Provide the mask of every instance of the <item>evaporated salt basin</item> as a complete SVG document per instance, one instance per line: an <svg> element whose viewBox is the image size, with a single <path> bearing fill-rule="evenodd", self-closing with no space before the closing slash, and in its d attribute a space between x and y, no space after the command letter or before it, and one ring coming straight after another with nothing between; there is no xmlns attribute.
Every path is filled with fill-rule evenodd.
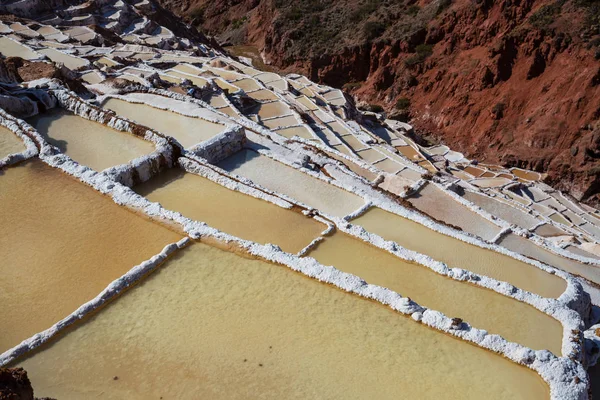
<svg viewBox="0 0 600 400"><path fill-rule="evenodd" d="M67 175L36 159L4 170L0 177L0 226L4 231L0 239L0 302L3 306L0 310L0 353L14 346L38 332L45 330L100 293L109 283L140 263L160 252L165 245L180 240L180 236L117 205L113 201Z"/></svg>
<svg viewBox="0 0 600 400"><path fill-rule="evenodd" d="M160 109L143 104L135 103L131 103L120 99L110 98L102 104L103 108L112 110L118 115L129 119L165 134L174 137L183 147L187 148L209 139L221 132L225 130L225 126L198 118L190 117L170 111Z"/></svg>
<svg viewBox="0 0 600 400"><path fill-rule="evenodd" d="M5 37L0 37L0 53L6 57L19 57L23 58L27 60L31 60L41 58L41 55L32 50L16 41L4 36Z"/></svg>
<svg viewBox="0 0 600 400"><path fill-rule="evenodd" d="M1 159L11 154L23 152L26 148L22 140L16 135L12 132L6 128L0 126L0 159Z"/></svg>
<svg viewBox="0 0 600 400"><path fill-rule="evenodd" d="M567 286L566 280L550 274L532 265L520 261L508 256L470 244L434 231L418 223L394 214L389 213L378 208L374 208L351 222L363 227L368 231L379 235L385 239L393 241L410 250L416 251L430 256L436 260L446 263L450 267L461 268L502 281L508 282L519 288L538 294L544 297L557 298L563 293Z"/></svg>
<svg viewBox="0 0 600 400"><path fill-rule="evenodd" d="M165 208L180 212L188 218L205 222L211 226L241 238L265 244L270 243L277 244L285 251L296 253L305 247L325 229L325 225L302 214L224 187L200 176L185 172L177 167L163 172L143 184L134 187L135 191L152 201L161 203Z"/></svg>
<svg viewBox="0 0 600 400"><path fill-rule="evenodd" d="M337 233L327 238L308 254L318 260L321 264L333 266L340 270L354 274L364 279L369 283L386 287L412 299L421 305L442 312L451 318L459 317L476 327L502 336L508 340L516 342L537 350L546 349L560 356L561 352L562 326L558 321L531 306L484 288L454 280L440 275L424 266L407 262L389 253L342 233Z"/></svg>
<svg viewBox="0 0 600 400"><path fill-rule="evenodd" d="M319 210L335 216L342 217L363 206L364 202L361 198L351 193L303 173L251 150L244 149L219 163L220 167L228 171L247 178L273 191L287 195Z"/></svg>
<svg viewBox="0 0 600 400"><path fill-rule="evenodd" d="M49 143L57 147L64 153L76 161L97 171L101 171L107 168L126 163L136 158L150 153L155 150L155 145L151 142L145 140L128 133L115 130L109 127L73 114L62 109L54 109L27 119Z"/></svg>
<svg viewBox="0 0 600 400"><path fill-rule="evenodd" d="M489 352L423 326L380 305L346 293L289 271L284 267L247 259L197 243L169 259L164 266L95 315L28 357L15 363L26 369L38 396L51 396L63 400L101 397L107 399L191 399L242 399L257 398L280 399L549 399L549 388L535 372Z"/></svg>
<svg viewBox="0 0 600 400"><path fill-rule="evenodd" d="M459 226L464 230L479 236L487 240L491 240L500 232L501 228L479 215L469 209L453 199L436 186L429 184L407 200L418 209L431 216L448 224Z"/></svg>
<svg viewBox="0 0 600 400"><path fill-rule="evenodd" d="M509 234L498 243L502 246L507 248L512 251L517 252L550 265L554 267L583 277L597 284L600 284L600 268L591 265L587 265L552 253L536 245L530 241L514 234Z"/></svg>

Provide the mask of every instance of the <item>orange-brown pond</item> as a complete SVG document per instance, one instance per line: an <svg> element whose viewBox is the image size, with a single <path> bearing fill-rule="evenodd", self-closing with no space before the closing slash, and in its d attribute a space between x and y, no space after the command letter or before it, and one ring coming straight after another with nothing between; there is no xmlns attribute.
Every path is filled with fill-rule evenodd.
<svg viewBox="0 0 600 400"><path fill-rule="evenodd" d="M205 222L211 226L240 238L261 243L271 243L279 245L285 251L296 253L305 247L325 229L325 225L302 214L227 188L200 176L185 172L177 167L163 172L143 184L134 187L135 191L153 201L161 203L164 207L181 213L188 218Z"/></svg>
<svg viewBox="0 0 600 400"><path fill-rule="evenodd" d="M16 135L11 131L4 127L0 127L0 159L1 159L11 154L23 152L26 148L22 140Z"/></svg>
<svg viewBox="0 0 600 400"><path fill-rule="evenodd" d="M112 281L125 273L134 266L150 258L161 251L165 245L180 240L180 236L115 204L112 200L39 160L32 160L0 172L0 225L6 231L0 237L0 301L4 305L0 310L0 353L39 332L48 328L96 296Z"/></svg>
<svg viewBox="0 0 600 400"><path fill-rule="evenodd" d="M349 399L549 399L549 389L536 373L494 354L428 328L379 305L296 274L283 267L244 258L201 244L194 244L166 262L163 267L95 315L17 364L26 368L37 394L63 400L101 397L107 399L189 399L244 399L257 398L280 399L338 398Z"/></svg>

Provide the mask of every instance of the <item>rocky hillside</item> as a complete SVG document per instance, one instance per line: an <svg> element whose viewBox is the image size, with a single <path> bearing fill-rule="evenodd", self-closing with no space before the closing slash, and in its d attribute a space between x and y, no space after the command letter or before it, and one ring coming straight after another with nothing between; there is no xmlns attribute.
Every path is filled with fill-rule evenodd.
<svg viewBox="0 0 600 400"><path fill-rule="evenodd" d="M474 159L548 172L549 184L598 205L600 186L600 36L600 2L593 0L443 0L432 1L350 0L331 1L309 0L160 0L164 6L226 44L249 44L257 47L267 61L283 71L297 71L308 75L311 79L343 88L375 110L382 106L391 116L411 121L420 137L431 142L442 142Z"/></svg>

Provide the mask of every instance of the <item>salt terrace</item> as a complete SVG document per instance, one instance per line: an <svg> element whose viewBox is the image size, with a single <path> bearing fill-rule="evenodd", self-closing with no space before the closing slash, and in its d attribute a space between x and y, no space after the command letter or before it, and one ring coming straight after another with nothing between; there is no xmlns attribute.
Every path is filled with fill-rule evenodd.
<svg viewBox="0 0 600 400"><path fill-rule="evenodd" d="M145 398L165 394L181 398L315 398L436 398L587 399L599 352L600 258L600 213L543 183L543 173L476 163L445 146L424 147L411 140L411 125L356 109L341 90L316 83L300 75L263 71L212 46L198 37L181 38L151 18L154 2L102 1L100 8L86 3L63 8L59 14L36 14L33 0L22 0L0 5L0 10L30 19L0 25L0 54L58 68L58 78L0 83L6 94L0 101L0 263L3 305L0 333L0 366L25 366L38 395L68 399L102 395L112 398ZM93 23L123 38L123 43L102 46L101 35L88 27Z"/></svg>

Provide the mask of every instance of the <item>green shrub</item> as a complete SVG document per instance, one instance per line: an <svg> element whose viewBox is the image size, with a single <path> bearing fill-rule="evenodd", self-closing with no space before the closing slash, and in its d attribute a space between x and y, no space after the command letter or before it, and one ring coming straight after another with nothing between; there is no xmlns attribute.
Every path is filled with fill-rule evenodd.
<svg viewBox="0 0 600 400"><path fill-rule="evenodd" d="M364 32L367 39L367 40L371 40L382 35L385 31L387 26L383 23L378 21L370 21L364 24Z"/></svg>
<svg viewBox="0 0 600 400"><path fill-rule="evenodd" d="M492 107L492 112L497 120L503 117L506 106L503 102L499 102Z"/></svg>
<svg viewBox="0 0 600 400"><path fill-rule="evenodd" d="M411 103L409 99L405 97L402 97L397 100L395 107L399 110L405 110L409 108Z"/></svg>
<svg viewBox="0 0 600 400"><path fill-rule="evenodd" d="M304 15L303 11L297 6L293 5L289 10L285 12L284 17L286 20L291 21L297 21L301 19Z"/></svg>
<svg viewBox="0 0 600 400"><path fill-rule="evenodd" d="M343 85L343 89L349 92L350 91L360 88L362 84L361 82L349 82Z"/></svg>
<svg viewBox="0 0 600 400"><path fill-rule="evenodd" d="M191 19L195 21L198 25L204 22L204 14L206 9L205 6L199 6L192 9L192 10L189 15L190 15Z"/></svg>
<svg viewBox="0 0 600 400"><path fill-rule="evenodd" d="M377 104L370 104L368 107L368 111L374 112L376 113L380 113L384 111L384 108L381 106Z"/></svg>
<svg viewBox="0 0 600 400"><path fill-rule="evenodd" d="M415 47L417 48L415 49L417 54L427 57L431 55L433 51L433 46L428 44L421 44Z"/></svg>
<svg viewBox="0 0 600 400"><path fill-rule="evenodd" d="M236 19L231 22L230 27L233 29L237 29L241 27L248 19L247 15L239 19Z"/></svg>
<svg viewBox="0 0 600 400"><path fill-rule="evenodd" d="M359 8L353 11L350 16L350 20L353 22L358 22L363 20L378 9L382 2L381 0L367 0L367 2L359 7Z"/></svg>
<svg viewBox="0 0 600 400"><path fill-rule="evenodd" d="M529 20L530 24L536 28L540 29L544 29L549 27L555 20L558 14L560 14L562 6L565 0L559 0L557 2L543 6L537 11L532 15L530 16Z"/></svg>
<svg viewBox="0 0 600 400"><path fill-rule="evenodd" d="M421 63L425 61L433 52L433 46L426 44L421 44L417 46L416 45L415 54L405 60L405 65L410 66L416 65Z"/></svg>
<svg viewBox="0 0 600 400"><path fill-rule="evenodd" d="M406 14L413 17L417 15L420 10L420 7L417 5L412 5L408 7L406 11Z"/></svg>

